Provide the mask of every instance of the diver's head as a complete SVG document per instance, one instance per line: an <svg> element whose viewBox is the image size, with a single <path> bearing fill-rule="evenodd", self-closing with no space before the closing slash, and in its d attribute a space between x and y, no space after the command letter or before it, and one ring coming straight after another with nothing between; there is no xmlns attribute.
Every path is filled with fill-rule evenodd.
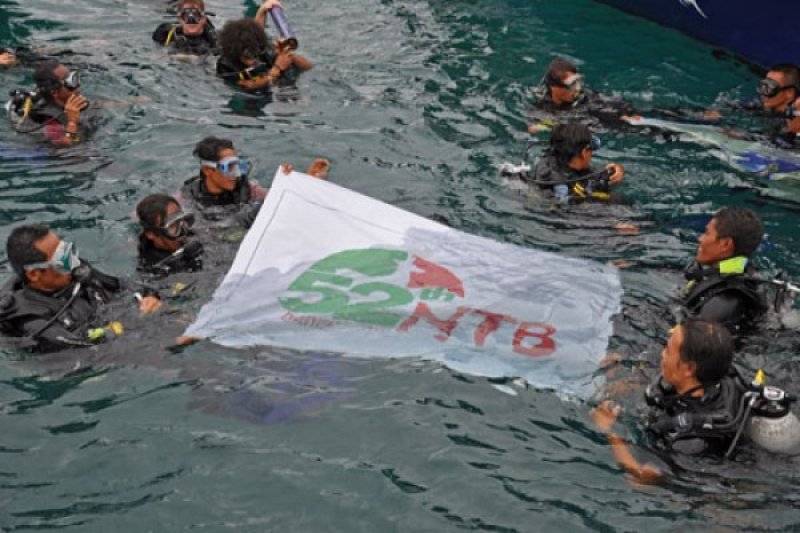
<svg viewBox="0 0 800 533"><path fill-rule="evenodd" d="M550 151L556 158L560 166L567 166L575 170L585 170L589 168L596 145L594 139L588 126L579 122L569 122L564 124L558 124L553 128L550 143Z"/></svg>
<svg viewBox="0 0 800 533"><path fill-rule="evenodd" d="M723 325L716 322L694 317L690 317L673 329L666 345L662 351L661 370L663 380L674 387L679 395L699 386L717 382L727 375L733 360L734 342L729 332Z"/></svg>
<svg viewBox="0 0 800 533"><path fill-rule="evenodd" d="M264 28L259 26L252 18L230 21L226 23L220 32L219 37L220 45L222 49L221 55L231 63L248 68L256 65L261 57L265 55L269 48L269 42Z"/></svg>
<svg viewBox="0 0 800 533"><path fill-rule="evenodd" d="M583 89L583 77L578 73L577 68L574 63L562 58L556 58L549 66L545 77L545 81L551 101L557 105L562 105L571 104L579 98Z"/></svg>
<svg viewBox="0 0 800 533"><path fill-rule="evenodd" d="M163 194L151 194L139 202L136 207L136 212L142 229L140 239L149 242L154 248L169 252L174 252L184 246L190 233L194 220L194 215L183 211L179 203L174 197Z"/></svg>
<svg viewBox="0 0 800 533"><path fill-rule="evenodd" d="M26 225L15 228L8 237L7 244L7 256L12 267L17 275L30 287L46 293L54 292L63 288L70 284L72 280L72 271L78 267L81 263L76 249L72 243L62 240L51 230L47 227L42 225Z"/></svg>
<svg viewBox="0 0 800 533"><path fill-rule="evenodd" d="M208 21L203 0L182 0L177 7L177 13L178 19L183 35L191 37L201 36L205 31L206 27Z"/></svg>
<svg viewBox="0 0 800 533"><path fill-rule="evenodd" d="M237 186L240 180L246 179L249 171L249 164L246 159L240 159L230 139L225 139L209 136L200 141L193 152L201 161L201 173L203 177L206 190L212 194L220 194L226 191L233 191Z"/></svg>
<svg viewBox="0 0 800 533"><path fill-rule="evenodd" d="M751 257L755 252L762 240L764 231L762 222L756 213L747 208L737 206L722 209L715 214L698 239L698 246L696 254L696 261L702 265L711 265L730 258L738 256Z"/></svg>
<svg viewBox="0 0 800 533"><path fill-rule="evenodd" d="M33 78L37 88L44 96L47 100L63 108L70 96L80 93L80 79L78 71L72 71L66 66L62 64L54 62L48 62L39 66L34 73Z"/></svg>
<svg viewBox="0 0 800 533"><path fill-rule="evenodd" d="M763 108L766 110L781 113L785 111L788 105L796 99L798 95L798 86L800 86L800 71L796 66L789 64L781 64L773 67L769 70L764 79L760 81L757 88L761 97Z"/></svg>

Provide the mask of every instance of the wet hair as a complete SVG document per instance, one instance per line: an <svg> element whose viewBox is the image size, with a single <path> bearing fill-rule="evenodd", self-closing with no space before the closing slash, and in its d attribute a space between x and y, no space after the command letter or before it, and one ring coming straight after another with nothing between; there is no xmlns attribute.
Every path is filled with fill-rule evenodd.
<svg viewBox="0 0 800 533"><path fill-rule="evenodd" d="M51 97L50 93L60 88L62 84L62 81L55 73L56 68L60 66L60 63L53 61L48 61L38 66L34 72L33 77L34 82L37 88L41 90L44 94L45 98L49 99Z"/></svg>
<svg viewBox="0 0 800 533"><path fill-rule="evenodd" d="M220 152L226 149L234 149L232 141L228 139L213 137L215 136L208 136L200 141L196 146L192 154L203 160L210 161L218 161Z"/></svg>
<svg viewBox="0 0 800 533"><path fill-rule="evenodd" d="M177 3L176 7L179 12L187 6L193 6L191 7L197 6L201 10L205 12L205 7L204 0L181 0Z"/></svg>
<svg viewBox="0 0 800 533"><path fill-rule="evenodd" d="M24 281L27 279L25 273L24 266L35 263L48 261L47 255L35 247L35 243L49 234L51 230L47 226L35 224L37 225L25 225L15 228L8 237L6 249L8 260L16 274Z"/></svg>
<svg viewBox="0 0 800 533"><path fill-rule="evenodd" d="M562 165L566 165L586 147L591 145L591 132L588 126L579 122L575 121L557 125L553 128L550 140L550 152L557 160Z"/></svg>
<svg viewBox="0 0 800 533"><path fill-rule="evenodd" d="M732 364L735 347L733 339L727 328L720 323L696 317L689 317L680 325L683 337L680 349L680 358L685 363L694 363L696 367L695 376L700 383L704 384L717 382L727 375Z"/></svg>
<svg viewBox="0 0 800 533"><path fill-rule="evenodd" d="M164 194L150 194L139 202L136 207L136 214L143 229L150 229L157 228L164 219L169 205L174 204L180 207L179 203L174 197Z"/></svg>
<svg viewBox="0 0 800 533"><path fill-rule="evenodd" d="M790 64L778 64L769 69L769 72L780 72L785 78L786 87L793 87L797 92L800 88L800 70L797 66Z"/></svg>
<svg viewBox="0 0 800 533"><path fill-rule="evenodd" d="M545 77L547 85L560 84L565 73L577 73L577 68L575 64L568 60L563 58L555 58L550 64Z"/></svg>
<svg viewBox="0 0 800 533"><path fill-rule="evenodd" d="M254 19L249 18L226 22L219 34L219 40L221 48L221 55L229 62L235 65L241 64L240 57L248 50L254 53L258 53L269 48L269 41L264 28L260 27Z"/></svg>
<svg viewBox="0 0 800 533"><path fill-rule="evenodd" d="M756 250L762 241L764 232L762 222L756 213L745 207L737 206L725 208L717 212L713 218L716 222L716 230L719 238L725 238L730 237L734 243L734 255L750 257Z"/></svg>

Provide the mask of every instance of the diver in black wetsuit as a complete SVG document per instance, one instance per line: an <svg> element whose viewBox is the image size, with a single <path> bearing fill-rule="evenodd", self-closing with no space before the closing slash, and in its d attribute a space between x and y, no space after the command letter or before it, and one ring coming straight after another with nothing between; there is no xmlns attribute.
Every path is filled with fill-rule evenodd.
<svg viewBox="0 0 800 533"><path fill-rule="evenodd" d="M194 221L194 215L183 211L177 199L165 194L151 194L137 204L136 211L142 229L140 233L138 246L139 258L138 270L156 277L162 277L173 273L200 270L203 265L203 245L198 241L188 240L193 234L191 228Z"/></svg>
<svg viewBox="0 0 800 533"><path fill-rule="evenodd" d="M224 79L249 92L257 92L267 90L288 73L303 71L312 68L313 64L304 56L292 52L288 42L278 42L275 46L271 45L264 29L268 12L274 6L281 6L277 0L269 0L261 5L254 19L246 19L231 21L225 24L220 33L221 55L216 67L217 74Z"/></svg>
<svg viewBox="0 0 800 533"><path fill-rule="evenodd" d="M557 124L553 130L549 148L536 164L531 174L521 173L520 178L531 186L544 190L553 195L562 204L591 200L609 200L611 187L621 182L624 176L624 168L616 163L609 163L602 172L593 172L590 167L593 154L599 147L599 139L593 136L587 125L577 122L570 122L565 124Z"/></svg>
<svg viewBox="0 0 800 533"><path fill-rule="evenodd" d="M80 259L72 243L62 240L46 226L32 225L15 228L7 240L7 255L15 274L0 290L0 330L5 336L17 338L21 346L41 352L53 351L70 347L95 345L106 337L105 325L109 323L110 305L126 292L137 297L140 312L144 315L157 311L162 305L158 294L145 288L136 289L119 278L102 273Z"/></svg>
<svg viewBox="0 0 800 533"><path fill-rule="evenodd" d="M624 101L607 97L585 88L583 77L578 71L574 63L562 58L557 58L551 62L543 80L534 92L535 100L531 115L532 121L527 130L533 134L550 129L558 123L573 121L580 121L596 130L604 128L619 128L628 126L620 117L638 113L633 106Z"/></svg>
<svg viewBox="0 0 800 533"><path fill-rule="evenodd" d="M155 42L169 48L176 53L201 56L217 52L218 42L216 31L206 12L203 0L182 0L177 5L178 24L166 22L158 26L154 32L152 37Z"/></svg>
<svg viewBox="0 0 800 533"><path fill-rule="evenodd" d="M752 210L741 207L729 207L721 210L715 214L698 240L698 246L695 259L686 270L685 275L688 283L681 293L681 302L690 314L722 323L735 335L746 332L752 328L768 309L762 283L757 280L755 269L750 259L758 247L763 237L763 226L758 216Z"/></svg>
<svg viewBox="0 0 800 533"><path fill-rule="evenodd" d="M747 386L733 368L734 342L726 328L718 323L698 318L688 318L685 322L675 328L662 352L661 373L657 381L647 389L646 399L650 407L647 429L655 448L670 456L678 454L722 456L728 454L741 424L740 411L742 398ZM640 482L655 482L663 476L662 470L650 464L641 464L633 455L626 442L612 431L621 409L606 400L592 414L599 429L608 434L608 439L617 462Z"/></svg>

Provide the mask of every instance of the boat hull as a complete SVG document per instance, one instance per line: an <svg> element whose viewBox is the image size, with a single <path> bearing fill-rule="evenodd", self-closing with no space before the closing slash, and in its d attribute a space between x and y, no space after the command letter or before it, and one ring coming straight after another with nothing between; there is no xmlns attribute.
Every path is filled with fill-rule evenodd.
<svg viewBox="0 0 800 533"><path fill-rule="evenodd" d="M723 48L750 62L766 67L780 63L800 64L800 34L797 30L797 23L800 19L800 3L795 0L763 0L757 3L750 0L598 0L601 2L676 29L715 46Z"/></svg>

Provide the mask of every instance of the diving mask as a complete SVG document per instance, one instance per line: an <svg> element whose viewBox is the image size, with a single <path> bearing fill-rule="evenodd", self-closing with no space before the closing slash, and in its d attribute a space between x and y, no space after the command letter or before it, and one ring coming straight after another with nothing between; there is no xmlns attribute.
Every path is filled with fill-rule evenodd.
<svg viewBox="0 0 800 533"><path fill-rule="evenodd" d="M61 82L64 87L71 91L74 91L80 88L80 75L78 71L71 71Z"/></svg>
<svg viewBox="0 0 800 533"><path fill-rule="evenodd" d="M248 175L250 170L250 163L244 158L241 159L235 156L231 156L225 158L218 162L204 161L201 163L205 166L218 169L229 179L238 179L239 177Z"/></svg>
<svg viewBox="0 0 800 533"><path fill-rule="evenodd" d="M781 86L776 80L768 78L764 78L759 82L757 87L757 91L761 96L766 98L770 98L774 97L782 91L793 87L787 86Z"/></svg>
<svg viewBox="0 0 800 533"><path fill-rule="evenodd" d="M23 266L25 271L51 268L59 273L66 274L71 272L82 264L81 263L77 249L71 242L61 240L49 261L29 264Z"/></svg>
<svg viewBox="0 0 800 533"><path fill-rule="evenodd" d="M192 7L184 9L179 13L179 17L184 23L189 24L199 24L205 16L204 12L197 8Z"/></svg>
<svg viewBox="0 0 800 533"><path fill-rule="evenodd" d="M592 152L596 152L600 150L602 146L602 143L600 138L595 135L591 135L591 139L590 143L588 147Z"/></svg>
<svg viewBox="0 0 800 533"><path fill-rule="evenodd" d="M189 212L179 211L167 217L163 224L160 227L156 228L162 235L170 239L179 239L189 235L189 229L193 226L195 219L194 213Z"/></svg>
<svg viewBox="0 0 800 533"><path fill-rule="evenodd" d="M557 83L565 88L574 93L578 93L582 92L583 86L583 76L579 74L575 73Z"/></svg>

